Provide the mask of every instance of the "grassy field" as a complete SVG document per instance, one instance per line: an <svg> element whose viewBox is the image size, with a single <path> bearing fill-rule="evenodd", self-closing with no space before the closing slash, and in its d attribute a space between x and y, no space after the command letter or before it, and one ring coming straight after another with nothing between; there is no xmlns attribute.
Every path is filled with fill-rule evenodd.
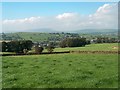
<svg viewBox="0 0 120 90"><path fill-rule="evenodd" d="M87 45L84 47L80 47L66 48L55 48L54 51L67 51L71 50L76 51L80 50L83 51L117 51L118 49L118 44L116 43L105 43L103 44L93 44ZM46 51L45 49L44 51ZM115 47L117 48L114 48Z"/></svg>
<svg viewBox="0 0 120 90"><path fill-rule="evenodd" d="M2 76L3 82L2 84L3 88L114 88L118 87L118 58L117 54L60 54L54 55L56 54L52 54L50 55L42 55L22 56L11 56L3 57L2 62L2 68L3 72Z"/></svg>

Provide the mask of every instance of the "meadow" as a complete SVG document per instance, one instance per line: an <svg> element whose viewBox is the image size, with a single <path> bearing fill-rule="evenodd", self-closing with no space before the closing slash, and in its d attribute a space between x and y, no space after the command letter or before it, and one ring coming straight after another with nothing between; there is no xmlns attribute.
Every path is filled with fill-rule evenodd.
<svg viewBox="0 0 120 90"><path fill-rule="evenodd" d="M69 48L70 47L62 48L55 48L54 50L55 52L68 51L118 51L118 43L106 43L102 44L93 44L87 45L84 47L71 47ZM43 52L47 52L47 51L45 48ZM34 50L31 51L34 52Z"/></svg>
<svg viewBox="0 0 120 90"><path fill-rule="evenodd" d="M61 87L68 88L74 88L76 87L83 88L87 87L90 88L103 87L101 88L111 87L109 88L117 87L118 67L117 55L111 54L106 55L100 54L89 55L87 54L60 54L58 55L44 55L38 56L40 55L26 56L15 56L3 57L3 64L2 69L3 71L2 76L3 74L2 80L3 78L3 84L2 82L3 87L8 88L23 87L28 88L32 87L37 88L44 88L48 87L55 88L63 88Z"/></svg>
<svg viewBox="0 0 120 90"><path fill-rule="evenodd" d="M103 44L93 44L87 45L84 47L79 47L65 48L55 48L54 52L55 51L72 51L70 50L75 51L80 51L78 50L83 51L117 51L118 49L118 44L116 43L105 43Z"/></svg>
<svg viewBox="0 0 120 90"><path fill-rule="evenodd" d="M2 87L5 88L117 88L118 86L118 54L81 54L77 53L73 54L74 53L71 53L67 54L55 54L41 55L37 55L17 56L8 56L2 57ZM93 45L89 45L88 48L90 47L94 49L91 50L95 50L99 48L97 48L97 46L101 47L105 48L101 50L110 50L113 48L107 49L110 47L116 46L118 44L109 44L105 45L99 44L95 44L97 45L96 47L92 47L95 45L93 43ZM88 50L90 49L85 49Z"/></svg>

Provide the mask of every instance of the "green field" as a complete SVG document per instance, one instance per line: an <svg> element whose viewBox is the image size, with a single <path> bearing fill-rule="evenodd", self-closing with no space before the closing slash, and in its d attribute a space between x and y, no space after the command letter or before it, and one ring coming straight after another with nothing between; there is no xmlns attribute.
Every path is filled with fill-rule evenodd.
<svg viewBox="0 0 120 90"><path fill-rule="evenodd" d="M49 42L48 38L62 38L66 36L66 35L69 36L72 34L76 34L74 33L67 33L69 34L65 33L61 34L63 33L57 33L55 34L51 33L47 33L33 32L17 32L15 33L5 33L4 32L5 36L4 38L3 36L4 40L8 40L8 37L14 39L12 40L22 39L20 38L27 40L31 40L36 42L36 41L40 42L41 41L47 41L48 40ZM96 37L101 36L101 34L102 34L102 38L103 37L116 38L117 38L119 37L115 34L118 33L116 29L116 32L105 33L91 33L92 34L88 33L84 34L86 33L78 33L78 36L83 36L89 39L93 39L91 38Z"/></svg>
<svg viewBox="0 0 120 90"><path fill-rule="evenodd" d="M56 55L55 54L51 55L42 55L22 56L13 56L3 57L3 62L2 60L3 66L3 73L2 77L3 81L2 86L3 84L3 88L13 88L17 87L22 88L28 88L32 87L37 88L44 88L48 87L55 88L63 88L61 87L68 88L73 88L77 87L82 88L104 88L108 87L113 88L118 87L118 62L117 58L118 59L116 54L105 54L107 55L101 54L60 54Z"/></svg>
<svg viewBox="0 0 120 90"><path fill-rule="evenodd" d="M81 54L77 53L73 54L72 53L68 54L56 54L42 55L38 55L18 56L3 56L2 59L2 87L5 88L117 88L118 86L118 55L116 54ZM95 44L87 45L86 47L68 48L57 48L53 51L58 51L77 50L94 50L101 51L99 50L110 51L116 51L119 49L117 48L112 48L114 47L118 47L118 44L114 43L116 44Z"/></svg>
<svg viewBox="0 0 120 90"><path fill-rule="evenodd" d="M106 43L102 44L93 44L87 45L84 47L80 47L66 48L55 48L54 52L55 51L67 51L71 50L75 51L79 50L84 51L117 51L118 49L118 44L116 43ZM115 47L117 48L114 48Z"/></svg>
<svg viewBox="0 0 120 90"><path fill-rule="evenodd" d="M55 48L54 50L55 52L68 51L118 51L118 43L106 43L102 44L93 44L87 45L84 47L71 47L69 48L70 47L62 48ZM47 51L45 48L43 52L47 52ZM34 50L31 51L34 52Z"/></svg>

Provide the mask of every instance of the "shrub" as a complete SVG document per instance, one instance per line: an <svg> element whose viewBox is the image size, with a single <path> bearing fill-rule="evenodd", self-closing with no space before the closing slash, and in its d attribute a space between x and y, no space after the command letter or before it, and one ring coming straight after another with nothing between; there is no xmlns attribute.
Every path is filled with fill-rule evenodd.
<svg viewBox="0 0 120 90"><path fill-rule="evenodd" d="M36 47L35 45L35 53L39 54L42 53L43 49L44 51L44 48L37 45Z"/></svg>
<svg viewBox="0 0 120 90"><path fill-rule="evenodd" d="M53 44L51 42L47 47L47 51L51 53L52 53L54 48L55 48Z"/></svg>

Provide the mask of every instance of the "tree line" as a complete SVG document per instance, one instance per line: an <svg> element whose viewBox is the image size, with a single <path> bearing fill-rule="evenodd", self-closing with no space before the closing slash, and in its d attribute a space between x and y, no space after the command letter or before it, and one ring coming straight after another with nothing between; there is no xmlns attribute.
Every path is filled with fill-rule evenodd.
<svg viewBox="0 0 120 90"><path fill-rule="evenodd" d="M56 42L51 42L50 44L50 42L46 45L48 46L42 46L38 44L39 45L35 45L31 40L15 40L7 42L3 41L4 42L0 42L1 46L0 44L1 48L0 46L0 51L5 52L12 52L21 53L25 53L25 54L30 50L31 50L34 45L35 54L36 53L38 54L43 53L41 52L45 49L43 48L47 49L47 50L49 53L53 52L54 48L59 45L59 47L63 48L68 47L83 47L88 44L91 44L91 41L86 39L87 38L81 37L68 37L66 38L65 38L58 43L58 44L57 46ZM115 43L119 41L114 38L102 37L97 37L98 38L94 39L96 44L97 43Z"/></svg>
<svg viewBox="0 0 120 90"><path fill-rule="evenodd" d="M119 41L115 38L102 37L97 37L96 42L97 43L118 43Z"/></svg>
<svg viewBox="0 0 120 90"><path fill-rule="evenodd" d="M11 52L22 53L26 51L24 50L31 50L32 45L33 47L33 42L29 40L19 40L21 41L17 41L3 42L5 41L1 42L2 46L1 44L2 48L2 50L0 51L5 52Z"/></svg>
<svg viewBox="0 0 120 90"><path fill-rule="evenodd" d="M60 42L60 47L64 48L65 47L81 47L87 45L85 44L90 44L90 41L86 40L86 38L82 38L79 37L75 38L66 38Z"/></svg>
<svg viewBox="0 0 120 90"><path fill-rule="evenodd" d="M17 54L18 53L22 53L27 54L28 51L31 50L34 44L31 40L21 40L19 41L12 41L6 42L4 41L0 43L0 47L1 45L0 50L0 51L5 52L15 52ZM35 53L38 54L42 53L42 52L44 49L45 48L38 45L35 45L34 48ZM49 43L48 46L44 47L48 50L49 53L53 52L54 47L55 48L53 43Z"/></svg>

